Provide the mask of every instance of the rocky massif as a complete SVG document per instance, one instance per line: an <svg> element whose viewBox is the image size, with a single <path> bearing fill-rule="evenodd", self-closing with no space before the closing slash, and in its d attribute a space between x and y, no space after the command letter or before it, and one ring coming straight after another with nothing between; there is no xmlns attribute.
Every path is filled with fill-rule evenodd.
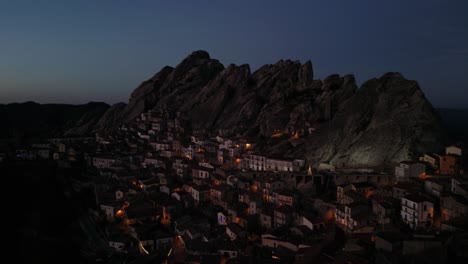
<svg viewBox="0 0 468 264"><path fill-rule="evenodd" d="M283 130L288 127L296 128L332 119L339 106L351 97L357 89L353 75L349 75L342 77L335 75L330 76L323 81L313 79L312 65L310 60L303 64L297 61L282 60L272 65L266 65L252 73L248 65L237 66L232 64L225 68L219 61L210 58L209 54L204 51L195 51L174 68L166 66L154 76L140 85L132 94L128 105L122 110L118 119L123 122L131 121L143 111L157 107L164 106L183 113L191 120L194 127L202 127L210 129L227 129L238 128L242 134L269 136L277 130ZM106 124L105 120L99 123Z"/></svg>
<svg viewBox="0 0 468 264"><path fill-rule="evenodd" d="M196 127L202 127L212 130L223 129L227 130L232 129L241 134L256 137L264 142L263 149L278 154L282 153L291 157L303 157L312 162L329 162L338 166L355 167L367 167L392 166L395 162L406 159L419 152L430 151L437 147L442 131L438 116L418 85L416 81L408 80L398 73L388 73L365 82L359 89L353 75L331 75L322 80L314 79L312 64L309 60L303 64L297 61L281 60L274 64L266 65L251 73L249 65L229 65L225 67L219 61L212 59L206 51L195 51L174 68L167 66L151 78L143 83L133 92L127 106L111 107L112 114L105 114L99 122L101 128L110 128L121 122L129 122L142 112L156 107L163 106L182 113ZM295 143L288 140L272 143L267 140L278 131L296 131L307 127L312 127L315 131L304 140Z"/></svg>
<svg viewBox="0 0 468 264"><path fill-rule="evenodd" d="M398 161L413 158L418 154L437 149L441 142L442 132L438 116L426 98L416 82L407 80L400 73L388 73L379 78L367 81L341 105L333 118L327 122L310 137L305 144L298 149L291 150L291 154L305 153L309 159L326 161L341 167L390 166Z"/></svg>
<svg viewBox="0 0 468 264"><path fill-rule="evenodd" d="M281 60L274 64L265 65L252 72L249 65L224 65L214 59L205 51L195 51L174 67L166 66L149 79L141 83L131 94L128 104L120 103L110 107L106 105L87 105L80 108L83 114L79 118L74 114L69 122L60 121L51 125L54 130L66 134L74 133L87 134L110 131L123 123L131 122L141 113L150 109L163 106L173 111L180 111L193 127L229 131L256 138L260 149L289 157L304 157L309 163L326 162L345 167L391 167L396 162L421 152L435 150L438 146L443 130L438 116L418 85L416 81L408 80L398 73L387 73L379 78L371 79L358 88L353 75L331 75L322 80L314 79L312 62ZM312 130L311 134L299 140L292 140L288 137L270 138L274 134L279 132Z"/></svg>

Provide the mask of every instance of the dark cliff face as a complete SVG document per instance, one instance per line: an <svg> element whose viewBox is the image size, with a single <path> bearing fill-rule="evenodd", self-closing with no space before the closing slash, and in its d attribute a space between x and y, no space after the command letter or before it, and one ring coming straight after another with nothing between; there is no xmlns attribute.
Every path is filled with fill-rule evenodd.
<svg viewBox="0 0 468 264"><path fill-rule="evenodd" d="M174 68L167 66L150 79L142 83L132 94L128 104L121 112L120 119L124 122L128 122L132 120L141 113L157 106L166 105L171 108L176 109L180 108L192 98L197 95L204 86L224 69L224 66L216 60L211 59L208 53L204 51L195 51L186 58L178 65Z"/></svg>
<svg viewBox="0 0 468 264"><path fill-rule="evenodd" d="M259 105L252 86L250 78L250 69L248 65L234 66L236 65L230 65L222 71L209 82L196 94L192 97L187 98L186 103L179 109L188 115L196 127L221 128L232 126L244 125L244 122L253 121L256 116L256 112Z"/></svg>
<svg viewBox="0 0 468 264"><path fill-rule="evenodd" d="M132 94L128 104L120 111L114 110L111 125L106 125L106 117L99 121L100 127L111 127L118 123L131 121L142 112L155 107L164 106L176 111L180 111L191 121L193 126L211 129L232 129L236 132L255 137L268 138L278 131L295 130L306 127L312 127L316 130L300 144L291 144L287 140L274 145L264 143L264 150L292 157L305 157L310 163L327 162L338 166L355 167L372 167L391 166L398 161L410 158L418 152L433 151L442 133L439 118L415 81L407 80L399 73L388 73L379 78L367 81L358 89L353 75L340 76L335 74L321 80L314 80L311 61L302 64L297 61L281 60L274 64L265 65L252 73L248 65L230 65L226 68L204 51L195 51L174 68L166 66L153 77L139 86Z"/></svg>

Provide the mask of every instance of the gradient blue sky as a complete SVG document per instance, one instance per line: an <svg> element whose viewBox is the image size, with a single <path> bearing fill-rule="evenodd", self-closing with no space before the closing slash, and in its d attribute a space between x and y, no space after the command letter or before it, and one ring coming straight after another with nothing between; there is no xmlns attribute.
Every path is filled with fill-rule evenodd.
<svg viewBox="0 0 468 264"><path fill-rule="evenodd" d="M435 107L466 107L468 102L468 1L436 0L412 1L336 0L312 1L138 1L122 0L44 1L0 0L0 103L32 101L43 103L85 103L91 101L103 101L111 104L120 101L127 102L130 94L138 85L166 65L174 66L194 50L202 49L225 65L248 63L253 71L263 64L273 63L283 58L303 61L312 60L316 78L323 78L330 74L354 74L359 84L373 77L379 77L389 71L400 71L406 78L416 80Z"/></svg>

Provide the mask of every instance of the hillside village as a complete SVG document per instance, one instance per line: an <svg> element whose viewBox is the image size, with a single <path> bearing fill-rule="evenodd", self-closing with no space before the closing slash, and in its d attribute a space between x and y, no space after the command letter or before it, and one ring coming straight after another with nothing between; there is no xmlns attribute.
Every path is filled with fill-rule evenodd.
<svg viewBox="0 0 468 264"><path fill-rule="evenodd" d="M337 168L330 164L287 158L260 152L254 140L237 134L235 129L212 132L193 127L178 113L170 113L165 108L144 112L135 120L118 128L114 134L84 138L56 138L10 153L0 153L0 163L9 159L24 160L51 160L65 168L76 162L83 162L87 172L72 179L77 190L88 188L92 190L94 204L89 210L102 227L107 244L104 254L95 260L110 263L130 263L137 260L156 263L410 263L417 261L436 263L461 260L468 257L468 182L467 151L460 145L449 145L440 153L422 153L418 159L401 161L390 173L367 168L357 169ZM304 127L275 132L272 137L288 138L291 142L313 135L313 127Z"/></svg>

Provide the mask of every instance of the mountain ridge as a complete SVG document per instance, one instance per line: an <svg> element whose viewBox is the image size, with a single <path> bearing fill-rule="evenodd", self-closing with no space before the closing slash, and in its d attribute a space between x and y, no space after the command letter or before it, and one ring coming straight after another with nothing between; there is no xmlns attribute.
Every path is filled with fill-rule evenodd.
<svg viewBox="0 0 468 264"><path fill-rule="evenodd" d="M211 58L208 52L199 50L191 53L175 67L167 66L142 83L131 93L128 103L119 103L109 107L97 118L89 122L87 126L68 127L65 134L71 130L86 133L109 132L122 124L130 122L143 112L155 108L164 107L174 112L179 111L191 122L194 128L204 128L214 131L221 130L256 138L260 141L261 150L291 157L302 157L311 162L328 162L338 166L357 167L368 166L373 167L390 166L399 160L410 158L416 153L436 150L445 134L438 115L416 81L407 79L399 72L390 72L364 82L359 88L353 75L332 74L322 79L314 79L313 65L310 60L303 62L282 59L273 64L266 64L252 72L248 64L229 64L225 66L215 59ZM288 140L272 143L271 136L278 132L308 134L309 130L314 132L298 141ZM387 144L392 147L383 150L380 146Z"/></svg>
<svg viewBox="0 0 468 264"><path fill-rule="evenodd" d="M413 158L416 153L436 151L439 146L444 133L438 116L416 81L406 79L400 72L388 72L379 77L367 80L358 88L354 75L350 74L342 76L335 74L329 75L322 80L314 79L313 65L310 60L304 62L282 59L273 64L267 64L252 72L249 65L245 64L238 65L232 64L225 66L204 51L194 51L174 67L167 66L137 87L131 95L128 103L120 113L116 113L118 121L129 122L142 112L153 108L164 107L174 112L179 111L190 120L194 128L205 128L212 131L227 130L234 134L239 134L264 140L261 150L267 153L282 154L288 157L302 157L312 163L325 162L339 166L354 167L390 167L400 160ZM288 140L273 143L269 138L277 132L290 133L301 132L314 129L314 135L307 137L299 143ZM389 145L385 150L378 146ZM104 119L99 123L107 123Z"/></svg>

